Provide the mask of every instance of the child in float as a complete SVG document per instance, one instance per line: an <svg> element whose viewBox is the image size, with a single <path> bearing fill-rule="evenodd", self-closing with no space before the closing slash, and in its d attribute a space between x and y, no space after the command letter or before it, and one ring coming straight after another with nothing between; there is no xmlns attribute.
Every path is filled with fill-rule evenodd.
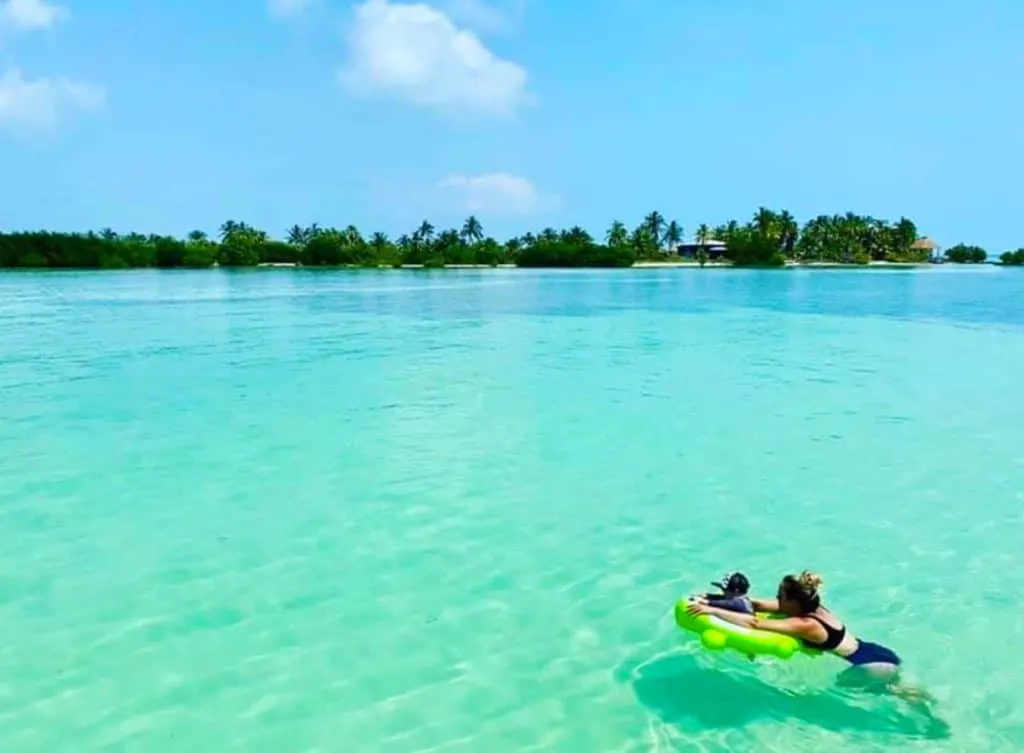
<svg viewBox="0 0 1024 753"><path fill-rule="evenodd" d="M748 596L750 584L746 576L740 572L734 572L725 576L721 581L711 583L711 585L719 589L721 593L711 593L705 594L701 597L707 605L735 612L754 615L754 607L752 599Z"/></svg>

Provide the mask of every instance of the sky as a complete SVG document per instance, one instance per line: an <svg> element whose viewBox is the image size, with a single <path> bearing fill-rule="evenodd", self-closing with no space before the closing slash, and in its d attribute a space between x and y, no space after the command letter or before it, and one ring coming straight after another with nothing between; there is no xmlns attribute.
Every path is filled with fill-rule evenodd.
<svg viewBox="0 0 1024 753"><path fill-rule="evenodd" d="M471 213L498 239L530 230L579 224L600 237L614 219L634 226L653 209L681 223L688 238L699 224L749 218L759 206L791 211L801 222L818 214L856 212L896 220L906 215L943 246L976 242L995 254L1024 245L1024 44L1024 3L1019 0L573 0L120 0L0 0L0 228L172 233L214 230L227 219L247 222L280 237L290 225L348 226L398 236L428 218L438 227L457 226Z"/></svg>

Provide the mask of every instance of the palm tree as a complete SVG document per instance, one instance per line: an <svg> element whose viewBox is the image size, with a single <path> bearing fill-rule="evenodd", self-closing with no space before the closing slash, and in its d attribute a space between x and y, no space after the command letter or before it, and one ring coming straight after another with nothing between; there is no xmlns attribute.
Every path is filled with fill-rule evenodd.
<svg viewBox="0 0 1024 753"><path fill-rule="evenodd" d="M424 220L414 234L414 238L420 240L429 242L432 238L435 230L434 226L427 220Z"/></svg>
<svg viewBox="0 0 1024 753"><path fill-rule="evenodd" d="M387 235L382 232L375 232L371 238L370 244L377 254L380 256L390 243Z"/></svg>
<svg viewBox="0 0 1024 753"><path fill-rule="evenodd" d="M776 217L774 212L764 207L760 207L755 216L754 223L759 233L766 236L771 235L775 229Z"/></svg>
<svg viewBox="0 0 1024 753"><path fill-rule="evenodd" d="M572 227L565 235L565 239L566 241L575 245L587 245L593 242L593 240L589 233L581 227L577 225Z"/></svg>
<svg viewBox="0 0 1024 753"><path fill-rule="evenodd" d="M195 244L207 242L208 238L207 234L203 231L199 230L192 230L188 235L188 241Z"/></svg>
<svg viewBox="0 0 1024 753"><path fill-rule="evenodd" d="M464 241L468 244L474 243L480 240L483 236L482 226L480 222L475 216L471 215L465 221L462 227L460 235Z"/></svg>
<svg viewBox="0 0 1024 753"><path fill-rule="evenodd" d="M668 223L664 235L664 240L670 252L674 252L683 239L683 228L677 221L673 220Z"/></svg>
<svg viewBox="0 0 1024 753"><path fill-rule="evenodd" d="M696 259L701 267L704 267L710 257L706 249L707 243L711 236L711 230L706 223L702 223L698 228L695 235L698 247L696 254Z"/></svg>
<svg viewBox="0 0 1024 753"><path fill-rule="evenodd" d="M296 224L290 228L287 234L288 243L295 245L302 245L307 242L308 238L305 230Z"/></svg>
<svg viewBox="0 0 1024 753"><path fill-rule="evenodd" d="M659 212L655 210L648 214L645 218L643 223L650 232L650 236L653 240L656 246L660 247L662 242L665 219Z"/></svg>
<svg viewBox="0 0 1024 753"><path fill-rule="evenodd" d="M222 241L233 235L244 227L244 223L241 224L232 220L225 221L220 228L220 233Z"/></svg>
<svg viewBox="0 0 1024 753"><path fill-rule="evenodd" d="M441 251L459 246L462 241L459 231L449 229L441 232L438 236L434 246Z"/></svg>
<svg viewBox="0 0 1024 753"><path fill-rule="evenodd" d="M355 245L359 245L365 242L358 228L351 224L346 227L342 234L343 241L348 244Z"/></svg>
<svg viewBox="0 0 1024 753"><path fill-rule="evenodd" d="M616 219L612 224L607 232L606 237L607 245L611 247L621 247L626 245L629 240L629 234L624 224Z"/></svg>
<svg viewBox="0 0 1024 753"><path fill-rule="evenodd" d="M917 229L915 224L910 220L902 216L900 220L892 230L893 235L895 250L899 255L905 255L909 253L917 240Z"/></svg>
<svg viewBox="0 0 1024 753"><path fill-rule="evenodd" d="M789 211L785 210L778 215L778 221L780 228L780 244L786 257L789 258L793 257L795 247L799 236L799 227L793 215Z"/></svg>
<svg viewBox="0 0 1024 753"><path fill-rule="evenodd" d="M651 227L646 221L635 229L630 239L637 258L650 258L659 248L658 242L654 235Z"/></svg>
<svg viewBox="0 0 1024 753"><path fill-rule="evenodd" d="M706 246L708 241L711 236L711 232L709 226L703 222L698 228L696 232L696 238L698 245L702 248Z"/></svg>

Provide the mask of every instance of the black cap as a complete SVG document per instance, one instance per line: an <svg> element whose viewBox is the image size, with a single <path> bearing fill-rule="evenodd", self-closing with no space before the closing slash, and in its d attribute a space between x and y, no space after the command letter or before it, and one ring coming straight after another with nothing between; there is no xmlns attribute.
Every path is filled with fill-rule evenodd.
<svg viewBox="0 0 1024 753"><path fill-rule="evenodd" d="M728 575L719 582L712 582L712 585L717 587L727 594L745 595L750 590L750 583L746 576L740 572L736 572Z"/></svg>

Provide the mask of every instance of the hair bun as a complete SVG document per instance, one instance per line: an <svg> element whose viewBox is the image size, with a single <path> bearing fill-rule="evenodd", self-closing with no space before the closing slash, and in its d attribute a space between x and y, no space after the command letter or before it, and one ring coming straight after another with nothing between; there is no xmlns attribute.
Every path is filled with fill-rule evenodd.
<svg viewBox="0 0 1024 753"><path fill-rule="evenodd" d="M817 573L806 570L801 573L798 580L800 584L806 592L810 595L816 594L820 590L824 583L822 578Z"/></svg>

